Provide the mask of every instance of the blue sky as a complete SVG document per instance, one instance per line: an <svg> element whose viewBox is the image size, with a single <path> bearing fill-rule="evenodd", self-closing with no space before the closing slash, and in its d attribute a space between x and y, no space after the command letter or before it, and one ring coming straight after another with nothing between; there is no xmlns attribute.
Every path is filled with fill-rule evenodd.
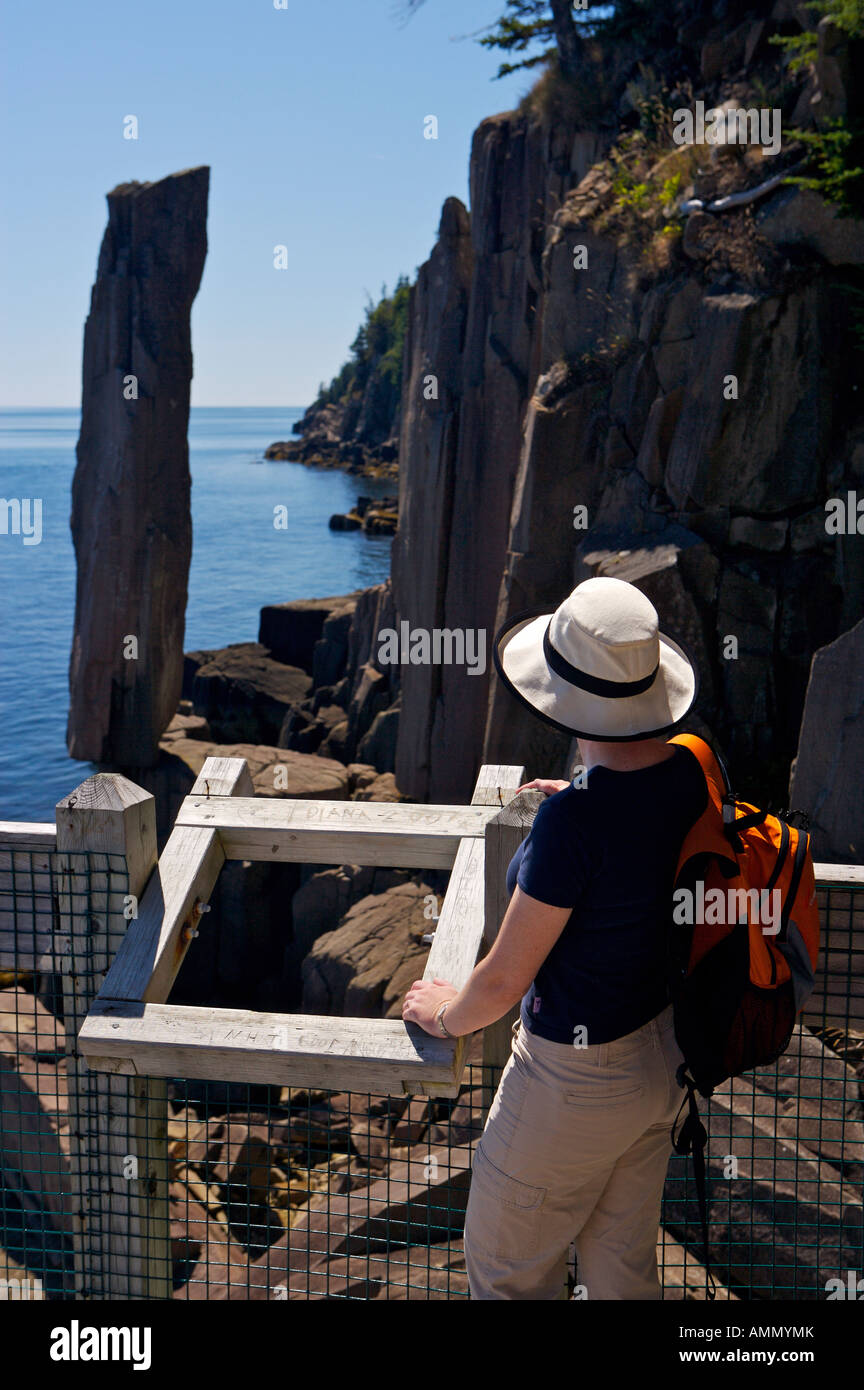
<svg viewBox="0 0 864 1390"><path fill-rule="evenodd" d="M431 0L406 24L399 21L398 0L288 0L284 11L269 0L151 0L137 6L112 0L6 0L0 21L0 186L3 190L0 373L0 406L66 406L79 404L83 326L106 217L105 193L123 180L154 180L191 165L211 165L207 263L191 319L194 357L193 405L305 405L344 361L367 300L402 272L412 276L432 248L443 199L452 193L466 200L471 131L484 116L513 107L532 82L531 72L492 82L500 57L466 37L500 15L503 0ZM123 139L123 119L132 113L139 119L139 140ZM431 113L438 117L439 140L423 139L423 119ZM273 246L289 247L290 268L273 269Z"/></svg>

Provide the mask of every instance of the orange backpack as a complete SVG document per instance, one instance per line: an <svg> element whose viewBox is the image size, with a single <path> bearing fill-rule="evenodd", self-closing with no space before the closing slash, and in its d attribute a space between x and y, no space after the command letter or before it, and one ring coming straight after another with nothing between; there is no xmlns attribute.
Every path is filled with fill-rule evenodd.
<svg viewBox="0 0 864 1390"><path fill-rule="evenodd" d="M787 1048L797 1016L813 988L818 953L819 923L809 834L783 819L735 799L725 767L703 739L684 733L670 740L687 748L698 759L707 783L708 805L682 842L674 885L670 961L676 1035L697 1089L706 1097L723 1080L774 1060Z"/></svg>
<svg viewBox="0 0 864 1390"><path fill-rule="evenodd" d="M678 1153L693 1153L705 1249L705 1264L710 1276L705 1189L704 1147L708 1137L700 1121L694 1088L707 1098L723 1080L776 1060L788 1047L797 1017L813 988L819 945L819 922L809 834L785 819L736 800L724 765L702 738L683 733L669 740L686 748L698 759L707 783L708 804L683 841L675 875L669 943L669 984L676 1038L684 1058L677 1080L686 1089L689 1112L674 1147Z"/></svg>

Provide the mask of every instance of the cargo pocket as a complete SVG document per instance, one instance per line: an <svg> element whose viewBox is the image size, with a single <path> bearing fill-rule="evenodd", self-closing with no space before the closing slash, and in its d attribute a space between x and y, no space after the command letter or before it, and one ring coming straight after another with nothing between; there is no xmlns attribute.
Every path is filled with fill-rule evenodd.
<svg viewBox="0 0 864 1390"><path fill-rule="evenodd" d="M623 1086L616 1087L605 1081L600 1085L590 1088L568 1089L564 1094L565 1104L583 1108L603 1107L618 1104L634 1103L644 1097L647 1088L644 1083L634 1084L625 1082Z"/></svg>
<svg viewBox="0 0 864 1390"><path fill-rule="evenodd" d="M546 1196L547 1188L530 1185L507 1174L493 1164L484 1151L480 1140L475 1148L466 1226L470 1226L470 1240L497 1257L513 1261L530 1259L537 1253L542 1206Z"/></svg>

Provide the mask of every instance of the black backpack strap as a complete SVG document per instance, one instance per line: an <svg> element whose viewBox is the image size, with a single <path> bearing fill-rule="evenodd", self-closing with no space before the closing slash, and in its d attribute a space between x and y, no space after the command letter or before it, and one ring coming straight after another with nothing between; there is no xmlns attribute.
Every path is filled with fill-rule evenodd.
<svg viewBox="0 0 864 1390"><path fill-rule="evenodd" d="M675 1152L684 1155L692 1152L703 1242L704 1260L706 1274L706 1299L714 1300L716 1293L716 1283L711 1268L707 1207L705 1148L707 1141L707 1132L701 1120L695 1093L695 1083L686 1072L684 1063L678 1072L678 1083L687 1088L687 1094L683 1099L671 1131L672 1142ZM682 1110L689 1101L689 1108L677 1139L675 1133Z"/></svg>

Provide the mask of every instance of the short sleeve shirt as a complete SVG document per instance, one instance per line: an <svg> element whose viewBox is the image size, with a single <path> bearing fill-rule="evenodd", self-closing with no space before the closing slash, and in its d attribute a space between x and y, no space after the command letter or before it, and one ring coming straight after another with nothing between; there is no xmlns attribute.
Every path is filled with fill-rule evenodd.
<svg viewBox="0 0 864 1390"><path fill-rule="evenodd" d="M582 1043L599 1044L630 1034L661 1012L668 1002L666 975L667 934L671 923L671 894L677 861L685 835L707 804L707 787L697 759L685 747L676 744L673 756L657 765L626 773L594 765L581 787L575 783L541 803L529 835L512 858L507 873L507 890L512 894L516 885L539 902L573 910L565 926L521 1003L521 1019L528 1030L553 1041L572 1044L579 1028Z"/></svg>

